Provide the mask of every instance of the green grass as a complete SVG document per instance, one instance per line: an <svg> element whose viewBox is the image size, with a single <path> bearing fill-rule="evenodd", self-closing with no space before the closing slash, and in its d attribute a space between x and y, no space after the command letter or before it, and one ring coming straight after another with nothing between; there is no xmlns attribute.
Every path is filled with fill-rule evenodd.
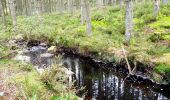
<svg viewBox="0 0 170 100"><path fill-rule="evenodd" d="M67 85L67 81L66 73L64 73L64 69L63 68L58 66L59 65L53 65L53 67L47 71L42 75L36 72L32 65L27 64L16 61L10 60L0 60L0 71L2 74L3 75L3 73L10 73L5 75L7 76L1 76L1 77L5 77L4 81L8 84L13 84L17 88L16 93L16 99L36 100L51 100L49 99L54 97L52 96L57 96L61 98L62 98L62 100L70 99L74 100L78 100L78 98L75 94L75 91L70 89ZM54 89L52 89L48 87L52 87ZM51 99L54 100L56 99ZM47 83L48 81L48 85ZM52 75L54 76L51 76ZM63 81L64 80L66 81ZM52 85L49 85L50 84Z"/></svg>
<svg viewBox="0 0 170 100"><path fill-rule="evenodd" d="M76 48L80 53L84 54L91 51L93 52L97 52L96 58L112 61L123 55L120 51L124 42L125 24L125 7L120 10L117 6L115 7L107 7L100 10L95 8L91 10L92 25L93 35L90 37L87 36L86 31L86 26L80 24L80 13L75 13L74 15L70 15L66 14L60 15L56 13L48 14L44 14L42 20L40 21L37 16L27 16L29 17L21 16L17 16L18 22L17 31L13 32L10 18L7 18L8 25L7 29L3 29L1 23L0 26L1 30L0 31L0 51L5 51L6 51L5 43L4 41L14 38L19 34L23 36L25 40L30 41L28 40L33 40L48 41L52 45L63 46L72 48ZM153 58L170 52L170 48L166 45L159 44L163 40L170 44L170 37L169 33L170 27L170 4L166 5L161 5L160 11L157 17L153 16L153 4L148 3L144 5L138 5L134 6L134 33L132 34L132 38L130 42L130 46L125 48L128 50L128 56L132 56L137 60L143 62L149 62Z"/></svg>

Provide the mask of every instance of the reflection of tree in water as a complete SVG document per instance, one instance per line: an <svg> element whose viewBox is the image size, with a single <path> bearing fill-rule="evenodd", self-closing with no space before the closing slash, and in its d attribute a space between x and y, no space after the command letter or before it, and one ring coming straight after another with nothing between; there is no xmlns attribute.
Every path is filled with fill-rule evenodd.
<svg viewBox="0 0 170 100"><path fill-rule="evenodd" d="M133 99L140 100L158 100L158 99L162 100L166 100L166 98L160 94L154 92L149 88L146 87L146 85L141 86L133 84L131 84L125 81L124 83L123 79L119 76L119 73L118 76L116 76L111 72L107 72L102 70L102 69L94 67L91 65L85 62L83 62L76 58L71 58L67 57L66 59L65 57L63 62L65 66L66 65L68 69L74 72L74 75L71 76L71 81L76 80L76 86L80 88L85 86L85 90L82 92L87 92L85 98L89 100L89 99L104 100L135 100Z"/></svg>

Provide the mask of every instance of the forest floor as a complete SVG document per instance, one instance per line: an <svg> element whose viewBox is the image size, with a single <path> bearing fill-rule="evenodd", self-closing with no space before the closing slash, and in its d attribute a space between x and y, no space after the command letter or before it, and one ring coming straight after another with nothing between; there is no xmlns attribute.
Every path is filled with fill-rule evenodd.
<svg viewBox="0 0 170 100"><path fill-rule="evenodd" d="M63 47L61 46L76 49L79 53L84 54L95 53L95 58L100 59L104 61L118 61L124 57L122 50L122 46L124 45L125 19L125 10L122 10L118 7L107 7L100 10L94 9L91 11L93 34L91 37L87 36L86 31L86 25L80 25L80 14L76 12L74 15L65 14L59 15L61 14L44 14L40 20L37 16L31 16L27 17L23 16L18 16L17 25L15 32L12 26L10 17L7 19L8 25L5 29L1 23L0 26L1 30L0 31L0 56L8 55L10 50L17 50L17 46L10 45L9 41L13 39L14 40L26 40L24 41L36 40L47 43L52 46ZM152 11L153 5L148 4L136 7L134 13L134 32L129 46L123 46L126 50L127 55L130 60L133 58L133 60L141 62L153 66L153 71L159 74L166 76L170 75L170 30L170 11L167 9L170 9L170 4L165 6L161 6L160 12L157 17L154 17ZM33 72L29 73L32 80L32 74L36 74ZM16 65L12 63L13 66L17 66ZM7 68L1 67L5 69Z"/></svg>

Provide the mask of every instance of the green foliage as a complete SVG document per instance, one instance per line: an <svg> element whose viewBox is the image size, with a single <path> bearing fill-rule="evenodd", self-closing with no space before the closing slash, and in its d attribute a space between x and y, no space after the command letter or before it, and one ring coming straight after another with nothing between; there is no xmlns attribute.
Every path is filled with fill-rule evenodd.
<svg viewBox="0 0 170 100"><path fill-rule="evenodd" d="M14 37L18 34L22 34L26 40L33 40L48 41L52 45L63 46L72 48L76 48L81 53L85 53L90 51L99 53L97 56L102 59L109 60L113 60L114 54L116 55L115 50L119 51L120 47L124 43L125 23L125 8L121 8L121 10L119 6L112 7L108 7L99 9L101 10L96 9L92 9L91 14L93 35L90 37L87 36L86 31L86 25L80 25L80 13L76 13L72 16L65 14L60 15L55 13L49 14L44 14L41 21L37 16L19 16L17 19L18 23L17 30L14 34L10 18L7 18L8 28L4 30L2 24L0 24L0 28L3 28L0 31L0 55L4 55L6 48L3 43L5 41L10 39ZM162 5L158 16L153 16L153 4L149 3L144 4L136 5L134 7L134 32L132 36L128 50L129 52L129 56L134 56L138 60L143 61L147 61L153 56L158 55L160 56L165 53L170 51L167 45L166 46L158 45L162 40L169 43L170 37L169 33L170 25L170 19L169 14L170 5ZM33 70L28 67L24 69L29 71ZM51 87L57 90L53 85L48 86ZM107 50L111 48L117 48L112 50Z"/></svg>
<svg viewBox="0 0 170 100"><path fill-rule="evenodd" d="M170 73L170 66L164 63L160 63L158 64L157 64L155 68L154 67L155 72L162 74Z"/></svg>

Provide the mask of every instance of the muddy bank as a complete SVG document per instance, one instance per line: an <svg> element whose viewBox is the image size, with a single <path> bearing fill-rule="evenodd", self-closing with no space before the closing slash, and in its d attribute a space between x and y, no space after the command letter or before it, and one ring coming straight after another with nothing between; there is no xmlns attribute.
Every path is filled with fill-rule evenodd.
<svg viewBox="0 0 170 100"><path fill-rule="evenodd" d="M83 52L80 52L78 47L72 48L62 46L58 45L52 48L52 50L50 50L50 54L46 54L44 55L50 58L53 55L63 54L64 55L68 55L80 58L80 59L85 60L89 63L95 66L100 67L101 67L106 70L113 70L115 69L119 71L123 72L124 76L127 76L128 72L127 65L125 59L121 59L119 62L115 61L110 62L110 61L107 60L95 59L99 57L98 52L89 51L87 50ZM13 40L11 41L21 48L25 48L29 49L33 47L36 47L32 49L34 53L34 50L36 54L37 50L41 49L40 52L44 52L45 53L51 46L50 42L44 42L36 40L31 40L26 42L26 41L22 39L20 40ZM153 81L153 72L154 74L153 68L154 64L153 63L151 64L143 62L138 62L137 60L136 65L137 66L135 75L142 77L147 78ZM128 59L131 67L134 68L134 58L132 57ZM164 78L161 80L165 80L166 78L166 76L160 76Z"/></svg>
<svg viewBox="0 0 170 100"><path fill-rule="evenodd" d="M46 57L45 55L46 62L51 63L51 56L56 55L62 54L63 55L70 56L78 58L84 62L84 61L89 64L93 66L95 68L101 68L102 70L109 71L117 73L119 73L124 80L125 81L130 82L131 84L139 86L139 85L143 85L148 88L150 88L155 91L163 93L166 97L170 97L170 84L167 83L163 84L158 83L152 80L152 76L153 70L151 66L150 65L139 62L136 63L137 67L135 75L128 75L128 71L126 63L124 59L123 59L119 62L115 62L114 60L113 62L98 60L100 59L95 59L97 55L97 52L90 52L80 53L77 48L68 48L61 46L57 47L55 47L52 49L50 54L46 54ZM20 46L23 46L23 44L25 44L27 49L30 51L35 53L36 54L41 51L40 56L46 52L51 46L47 43L43 43L35 41L29 41L22 44L22 45L20 43ZM133 59L130 59L129 61L132 68L136 65L133 64ZM50 65L47 64L46 67L39 66L37 67L43 69ZM44 64L42 65L44 66ZM39 61L38 62L39 64Z"/></svg>

